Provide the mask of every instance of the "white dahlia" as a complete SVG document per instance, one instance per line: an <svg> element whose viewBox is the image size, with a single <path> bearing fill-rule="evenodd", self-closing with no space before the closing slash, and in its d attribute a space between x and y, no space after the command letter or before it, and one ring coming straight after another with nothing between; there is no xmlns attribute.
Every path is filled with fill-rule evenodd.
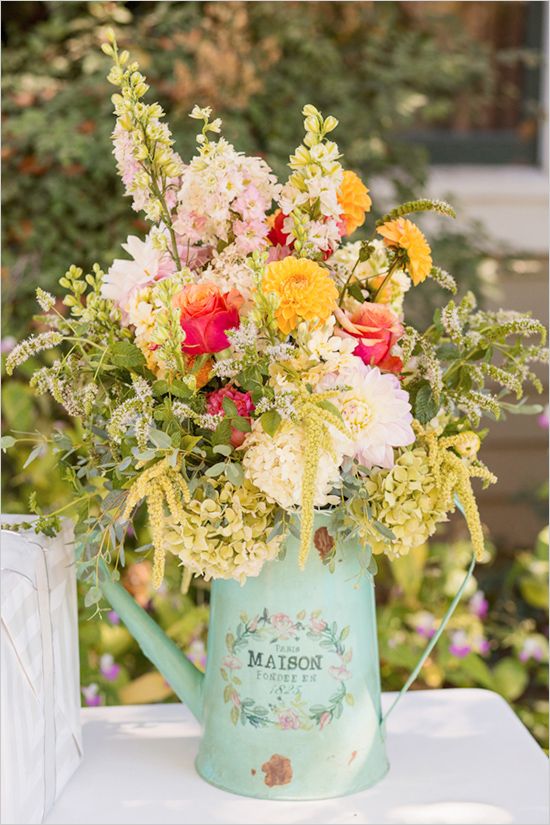
<svg viewBox="0 0 550 825"><path fill-rule="evenodd" d="M304 433L301 427L289 421L284 421L273 437L267 434L258 420L252 424L252 432L248 435L244 444L243 466L246 477L271 500L277 503L286 510L301 506L302 482L304 471ZM335 503L340 499L330 495L331 489L340 485L340 467L343 457L342 451L325 449L321 455L316 481L314 506L319 507L329 503Z"/></svg>
<svg viewBox="0 0 550 825"><path fill-rule="evenodd" d="M406 446L414 442L415 436L412 427L412 416L408 393L401 388L399 381L394 375L380 372L379 368L366 366L361 359L353 356L353 365L346 364L339 370L324 377L318 385L319 392L342 388L336 397L331 400L340 410L345 423L353 436L351 440L339 435L335 436L344 454L355 458L366 467L392 468L394 463L393 448Z"/></svg>

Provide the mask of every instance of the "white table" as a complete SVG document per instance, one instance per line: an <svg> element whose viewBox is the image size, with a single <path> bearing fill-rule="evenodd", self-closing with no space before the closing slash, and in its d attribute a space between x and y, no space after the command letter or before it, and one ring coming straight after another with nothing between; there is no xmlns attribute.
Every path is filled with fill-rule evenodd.
<svg viewBox="0 0 550 825"><path fill-rule="evenodd" d="M520 823L526 825L548 822L548 769L546 757L503 699L491 692L473 689L412 692L405 696L388 723L388 748L391 770L384 780L367 791L340 799L316 802L270 802L234 796L204 783L195 772L193 764L201 730L185 706L177 705L133 706L87 709L82 711L85 758L82 766L71 780L47 820L48 825L114 824L209 823L326 823L442 825L488 825L494 823ZM387 707L392 695L386 693L383 701Z"/></svg>

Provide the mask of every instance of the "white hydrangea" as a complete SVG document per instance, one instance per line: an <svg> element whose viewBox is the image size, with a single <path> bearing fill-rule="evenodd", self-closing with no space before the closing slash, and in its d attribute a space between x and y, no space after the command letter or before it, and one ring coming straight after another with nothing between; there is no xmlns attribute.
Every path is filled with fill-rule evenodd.
<svg viewBox="0 0 550 825"><path fill-rule="evenodd" d="M302 482L304 467L304 433L301 427L289 421L284 421L273 437L266 433L258 420L252 424L252 431L247 437L244 445L243 466L246 477L272 501L277 502L285 511L301 506ZM319 507L340 501L338 497L330 495L332 489L340 485L340 466L343 459L341 451L327 449L322 452L317 475L314 506Z"/></svg>

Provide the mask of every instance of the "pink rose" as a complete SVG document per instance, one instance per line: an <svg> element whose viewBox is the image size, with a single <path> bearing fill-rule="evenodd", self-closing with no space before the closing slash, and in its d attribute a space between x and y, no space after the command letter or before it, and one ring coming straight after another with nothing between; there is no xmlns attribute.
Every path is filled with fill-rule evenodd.
<svg viewBox="0 0 550 825"><path fill-rule="evenodd" d="M250 421L251 415L255 408L251 397L249 393L239 391L229 386L225 386L208 394L206 399L207 407L207 412L212 415L220 414L225 417L225 411L223 407L223 402L224 398L228 398L233 401L237 409L238 415L245 418ZM231 428L231 444L235 447L241 446L244 441L246 434L233 427Z"/></svg>
<svg viewBox="0 0 550 825"><path fill-rule="evenodd" d="M321 633L327 626L325 621L317 617L312 616L310 620L310 629L315 633Z"/></svg>
<svg viewBox="0 0 550 825"><path fill-rule="evenodd" d="M279 727L283 730L295 730L300 728L300 722L299 718L295 712L291 710L284 710L279 713L278 718L278 723Z"/></svg>
<svg viewBox="0 0 550 825"><path fill-rule="evenodd" d="M240 323L239 311L244 299L236 289L223 294L215 283L205 282L198 284L188 284L174 297L173 304L181 310L180 323L186 335L182 348L187 355L196 355L218 352L230 346L225 332L229 329L238 327Z"/></svg>
<svg viewBox="0 0 550 825"><path fill-rule="evenodd" d="M338 332L342 337L355 338L358 342L354 352L367 366L377 366L382 370L398 373L402 370L403 364L401 359L391 354L392 348L402 336L404 332L403 326L396 315L386 304L366 303L349 316L340 308L335 309L335 314L342 329Z"/></svg>
<svg viewBox="0 0 550 825"><path fill-rule="evenodd" d="M276 632L279 639L284 640L295 637L296 632L296 628L289 616L283 613L273 614L271 621L271 625Z"/></svg>

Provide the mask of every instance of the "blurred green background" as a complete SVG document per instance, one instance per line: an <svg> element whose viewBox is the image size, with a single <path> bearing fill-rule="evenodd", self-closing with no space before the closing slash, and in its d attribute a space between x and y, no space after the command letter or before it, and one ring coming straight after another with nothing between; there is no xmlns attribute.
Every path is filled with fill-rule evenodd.
<svg viewBox="0 0 550 825"><path fill-rule="evenodd" d="M194 126L187 116L193 104L211 105L224 121L224 134L244 152L263 154L278 174L284 175L288 153L302 140L301 106L308 101L341 120L337 138L347 166L359 172L370 186L379 212L392 200L425 193L437 168L451 198L455 183L464 195L464 179L481 175L536 174L541 162L541 35L545 3L511 2L208 3L200 2L10 2L3 14L3 354L13 346L14 339L36 329L34 295L37 285L52 290L69 264L109 266L129 233L142 234L147 228L122 196L109 141L113 123L106 59L98 48L109 25L138 61L166 112L182 157L193 154ZM501 692L545 747L547 743L547 574L546 489L542 480L547 421L499 424L489 448L504 479L499 499L481 498L482 514L489 525L490 563L478 568L477 578L415 687L480 686ZM392 565L382 565L378 589L383 688L399 689L463 575L471 550L455 522L430 546ZM534 229L526 216L525 242L511 244L491 231L477 210L465 208L459 227L437 226L433 244L436 260L459 280L461 292L473 287L482 302L536 309L547 292L547 242L527 242ZM169 689L144 658L113 612L92 616L82 592L80 629L83 702L89 704L174 700ZM208 587L196 588L184 598L175 587L152 593L150 561L130 554L124 583L196 663L204 664L208 621ZM4 457L3 511L25 513L32 489L45 509L67 503L70 491L53 459L42 455L27 463L28 453L22 447ZM36 362L3 385L3 432L72 426L46 398L34 398L24 384ZM426 322L442 295L430 286L412 295L406 308L409 319ZM513 221L524 212L512 189L508 199ZM530 469L518 475L518 455Z"/></svg>

